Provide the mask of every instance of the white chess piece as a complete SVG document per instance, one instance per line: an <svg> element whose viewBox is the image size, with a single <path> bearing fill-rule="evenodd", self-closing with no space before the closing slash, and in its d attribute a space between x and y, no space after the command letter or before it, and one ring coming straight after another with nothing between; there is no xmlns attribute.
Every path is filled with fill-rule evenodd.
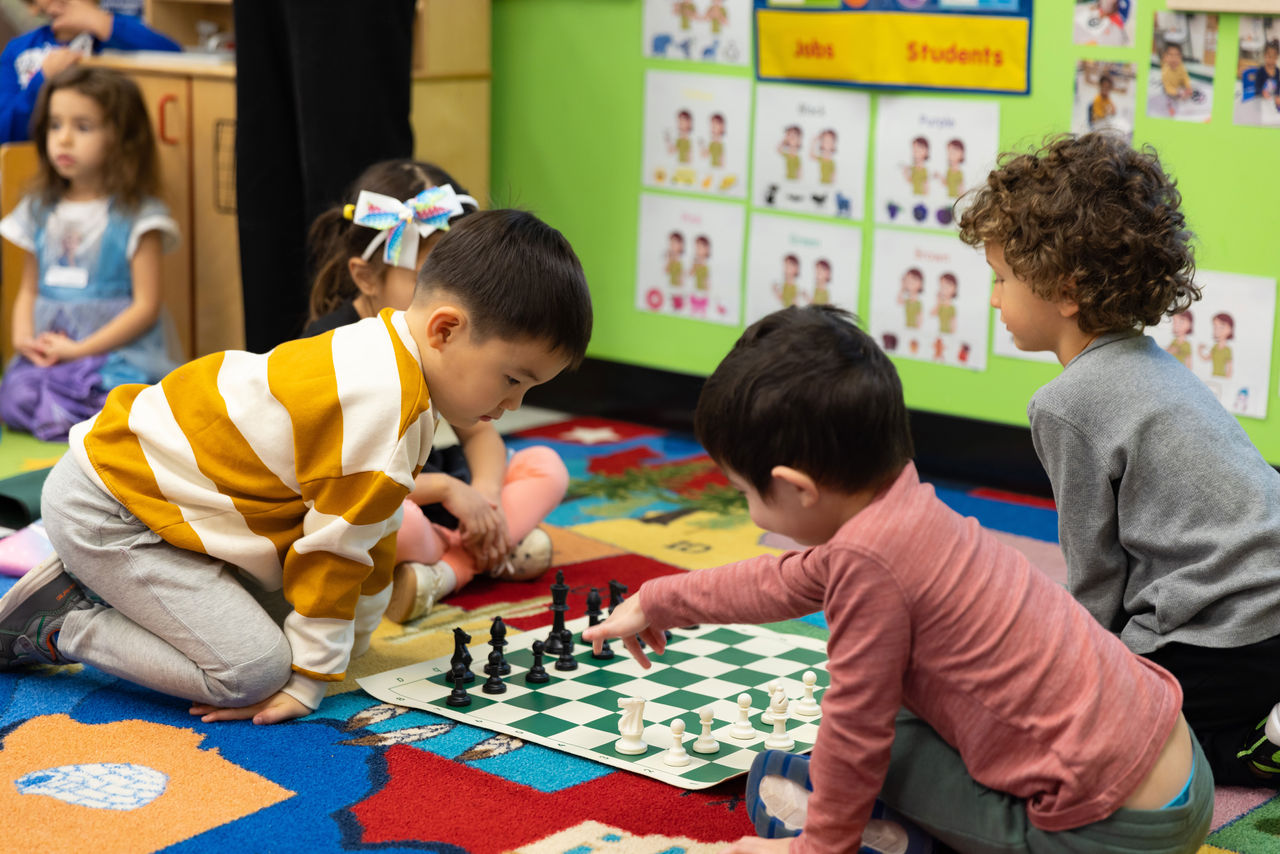
<svg viewBox="0 0 1280 854"><path fill-rule="evenodd" d="M701 733L692 746L693 751L703 754L717 753L721 747L711 732L714 719L713 710L709 706L702 709L699 716L701 728Z"/></svg>
<svg viewBox="0 0 1280 854"><path fill-rule="evenodd" d="M813 697L817 679L815 671L809 670L804 672L802 680L804 687L804 697L796 703L795 713L801 716L810 717L817 716L820 712L820 707Z"/></svg>
<svg viewBox="0 0 1280 854"><path fill-rule="evenodd" d="M772 713L771 709L772 705L772 699L780 686L777 680L768 681L767 688L767 693L769 701L760 716L760 722L766 725L771 725L773 721Z"/></svg>
<svg viewBox="0 0 1280 854"><path fill-rule="evenodd" d="M615 749L620 753L631 755L638 755L647 752L647 746L642 737L644 729L643 718L644 699L637 697L620 698L618 702L622 712L619 725L619 732L622 737L615 742Z"/></svg>
<svg viewBox="0 0 1280 854"><path fill-rule="evenodd" d="M686 727L685 722L677 717L670 725L672 743L664 755L663 759L665 764L673 766L687 766L690 762L690 757L683 744Z"/></svg>
<svg viewBox="0 0 1280 854"><path fill-rule="evenodd" d="M771 708L773 720L773 732L765 740L766 748L788 751L795 748L795 740L786 732L788 701L784 691L780 689L773 697Z"/></svg>
<svg viewBox="0 0 1280 854"><path fill-rule="evenodd" d="M729 732L730 736L736 739L747 740L755 738L757 734L755 729L749 720L751 699L749 694L743 693L737 697L738 711L738 721L732 725Z"/></svg>

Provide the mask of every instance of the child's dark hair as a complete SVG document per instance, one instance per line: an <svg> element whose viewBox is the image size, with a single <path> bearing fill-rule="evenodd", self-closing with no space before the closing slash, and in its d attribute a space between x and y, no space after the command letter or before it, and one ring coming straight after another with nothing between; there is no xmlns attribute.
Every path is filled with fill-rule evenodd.
<svg viewBox="0 0 1280 854"><path fill-rule="evenodd" d="M547 342L550 350L567 355L575 368L584 357L592 329L591 297L579 260L564 235L530 213L509 208L472 214L449 230L429 254L419 274L414 296L415 303L443 290L458 300L470 315L475 335L481 341L496 336L505 339L533 339Z"/></svg>
<svg viewBox="0 0 1280 854"><path fill-rule="evenodd" d="M848 312L825 304L802 308L792 307L771 313L748 328L703 386L694 417L696 438L717 463L746 479L763 496L767 496L774 466L785 465L803 471L823 486L851 493L881 486L896 477L914 452L902 387L893 364Z"/></svg>
<svg viewBox="0 0 1280 854"><path fill-rule="evenodd" d="M47 205L56 204L68 187L70 182L57 173L49 159L48 146L51 98L58 90L72 90L94 101L102 111L104 123L110 130L102 168L103 190L128 208L136 208L144 198L157 192L158 172L155 142L145 102L136 83L119 72L99 67L73 65L46 81L40 90L32 116L31 135L38 154L39 164L32 191Z"/></svg>
<svg viewBox="0 0 1280 854"><path fill-rule="evenodd" d="M977 248L992 243L1002 246L1007 266L1041 298L1052 300L1067 297L1077 304L1079 329L1090 335L1156 325L1164 315L1184 311L1201 293L1193 281L1194 253L1175 181L1165 173L1153 148L1136 150L1112 133L1055 136L1035 153L1005 153L984 184L966 196L972 201L959 218L960 239Z"/></svg>
<svg viewBox="0 0 1280 854"><path fill-rule="evenodd" d="M1280 54L1280 40L1272 39L1265 43L1263 51L1264 55L1268 51L1272 51Z"/></svg>
<svg viewBox="0 0 1280 854"><path fill-rule="evenodd" d="M375 229L354 224L344 216L346 204L355 204L361 189L403 200L409 199L428 187L450 184L458 195L469 195L448 172L433 164L409 159L379 161L365 169L353 182L341 203L319 215L311 226L308 238L312 267L316 271L310 298L310 322L329 313L360 293L348 270L348 259L362 255L379 232ZM381 250L367 258L375 275L382 275L385 264ZM451 224L476 211L473 204L463 202L463 213L452 217ZM435 232L427 240L419 242L419 253L429 250L441 232Z"/></svg>

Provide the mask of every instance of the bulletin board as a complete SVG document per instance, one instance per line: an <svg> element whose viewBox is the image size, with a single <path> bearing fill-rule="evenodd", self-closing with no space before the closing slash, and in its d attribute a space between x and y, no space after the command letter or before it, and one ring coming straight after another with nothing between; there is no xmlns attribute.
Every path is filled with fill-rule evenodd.
<svg viewBox="0 0 1280 854"><path fill-rule="evenodd" d="M892 353L911 409L1023 426L1030 395L1062 370L1051 358L1018 352L987 303L991 281L981 257L957 240L947 200L979 180L997 151L1029 149L1054 132L1107 127L1156 148L1183 195L1206 299L1191 308L1195 319L1169 320L1149 333L1190 365L1241 423L1269 462L1280 463L1280 343L1275 335L1280 251L1273 210L1280 196L1280 107L1264 93L1263 52L1280 22L1232 13L1170 17L1167 0L1120 0L1124 14L1078 2L1036 4L1031 40L1029 94L962 94L786 83L756 79L753 32L744 22L752 0L723 0L724 15L704 17L710 1L652 3L638 0L494 0L492 201L531 209L565 232L582 259L594 296L595 326L589 356L698 376L711 372L748 322L790 299L797 304L825 300L855 309L867 329ZM1166 92L1164 56L1181 53L1183 73L1174 69Z"/></svg>

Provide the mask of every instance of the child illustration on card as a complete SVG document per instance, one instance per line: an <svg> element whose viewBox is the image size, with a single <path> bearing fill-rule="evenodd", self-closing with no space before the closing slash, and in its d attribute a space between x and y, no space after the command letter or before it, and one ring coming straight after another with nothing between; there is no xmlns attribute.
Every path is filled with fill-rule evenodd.
<svg viewBox="0 0 1280 854"><path fill-rule="evenodd" d="M692 23L698 16L695 3L690 0L678 0L673 5L673 12L680 20L680 29L686 31L691 29Z"/></svg>
<svg viewBox="0 0 1280 854"><path fill-rule="evenodd" d="M962 166L965 160L965 147L962 140L955 138L948 142L947 149L948 169L943 173L939 173L938 178L943 182L949 198L959 198L964 188L963 183L964 177Z"/></svg>
<svg viewBox="0 0 1280 854"><path fill-rule="evenodd" d="M1211 348L1201 344L1199 348L1200 359L1211 362L1213 378L1231 378L1233 370L1233 359L1232 348L1226 343L1234 338L1234 320L1232 315L1222 311L1212 318L1214 344Z"/></svg>
<svg viewBox="0 0 1280 854"><path fill-rule="evenodd" d="M783 282L774 285L774 293L784 308L792 306L797 304L798 288L796 281L799 275L800 262L798 257L793 254L787 254L783 260Z"/></svg>
<svg viewBox="0 0 1280 854"><path fill-rule="evenodd" d="M939 333L950 334L955 333L956 314L957 310L954 302L958 289L958 281L954 274L948 272L942 274L939 278L939 284L936 304L930 313L938 318Z"/></svg>
<svg viewBox="0 0 1280 854"><path fill-rule="evenodd" d="M710 118L710 141L701 146L701 156L708 158L711 169L722 169L724 165L725 145L724 141L725 133L725 119L722 113L714 113Z"/></svg>
<svg viewBox="0 0 1280 854"><path fill-rule="evenodd" d="M677 129L676 136L673 140L668 132L665 136L668 152L674 155L678 165L672 176L672 183L684 183L691 186L694 182L695 173L692 168L693 150L693 142L692 138L693 120L691 112L686 109L681 109L677 114Z"/></svg>
<svg viewBox="0 0 1280 854"><path fill-rule="evenodd" d="M814 288L810 305L825 305L830 303L831 264L826 258L816 260L814 267Z"/></svg>
<svg viewBox="0 0 1280 854"><path fill-rule="evenodd" d="M722 30L728 23L728 15L724 4L724 0L711 0L705 12L701 17L709 23L711 32L713 36L718 36Z"/></svg>
<svg viewBox="0 0 1280 854"><path fill-rule="evenodd" d="M681 288L684 276L683 257L685 241L682 233L678 231L672 231L669 235L665 269L668 276L669 283L672 288Z"/></svg>
<svg viewBox="0 0 1280 854"><path fill-rule="evenodd" d="M698 316L705 316L708 302L710 284L709 279L710 271L708 262L711 254L711 246L709 238L705 235L699 235L695 238L694 257L688 275L693 281L693 292L690 298L691 313Z"/></svg>
<svg viewBox="0 0 1280 854"><path fill-rule="evenodd" d="M1172 315L1171 322L1174 338L1164 349L1185 365L1188 369L1192 369L1193 346L1188 338L1193 332L1194 317L1191 311L1187 310Z"/></svg>
<svg viewBox="0 0 1280 854"><path fill-rule="evenodd" d="M900 289L897 298L898 304L904 306L905 318L905 324L907 328L920 329L923 306L921 298L924 288L924 276L922 270L913 267L907 270L902 277Z"/></svg>
<svg viewBox="0 0 1280 854"><path fill-rule="evenodd" d="M918 136L912 142L912 165L904 167L904 177L911 185L913 194L919 196L927 195L928 171L926 164L929 156L929 142L924 136Z"/></svg>
<svg viewBox="0 0 1280 854"><path fill-rule="evenodd" d="M784 158L785 176L788 181L799 180L801 173L802 129L797 125L790 125L785 129L783 139L776 150Z"/></svg>
<svg viewBox="0 0 1280 854"><path fill-rule="evenodd" d="M835 157L837 136L834 129L827 128L820 132L814 140L810 154L811 158L818 163L819 182L824 185L834 185L836 169Z"/></svg>

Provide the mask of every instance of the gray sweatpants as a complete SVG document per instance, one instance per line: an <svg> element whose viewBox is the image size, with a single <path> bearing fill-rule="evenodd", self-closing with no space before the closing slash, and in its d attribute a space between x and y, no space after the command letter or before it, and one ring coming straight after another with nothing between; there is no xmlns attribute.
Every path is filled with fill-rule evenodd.
<svg viewBox="0 0 1280 854"><path fill-rule="evenodd" d="M1195 767L1187 804L1160 810L1136 810L1123 807L1104 820L1061 833L1040 830L1029 823L1025 800L986 787L971 778L958 752L923 720L904 711L897 718L889 770L880 797L884 802L957 851L993 854L1196 854L1209 829L1214 805L1213 775L1201 748L1192 733Z"/></svg>
<svg viewBox="0 0 1280 854"><path fill-rule="evenodd" d="M42 518L51 543L68 571L101 605L68 614L57 641L62 655L147 687L192 701L227 707L252 705L279 692L291 676L291 649L279 625L288 610L280 593L263 591L256 582L225 562L166 543L91 479L68 452L50 472L42 492Z"/></svg>

